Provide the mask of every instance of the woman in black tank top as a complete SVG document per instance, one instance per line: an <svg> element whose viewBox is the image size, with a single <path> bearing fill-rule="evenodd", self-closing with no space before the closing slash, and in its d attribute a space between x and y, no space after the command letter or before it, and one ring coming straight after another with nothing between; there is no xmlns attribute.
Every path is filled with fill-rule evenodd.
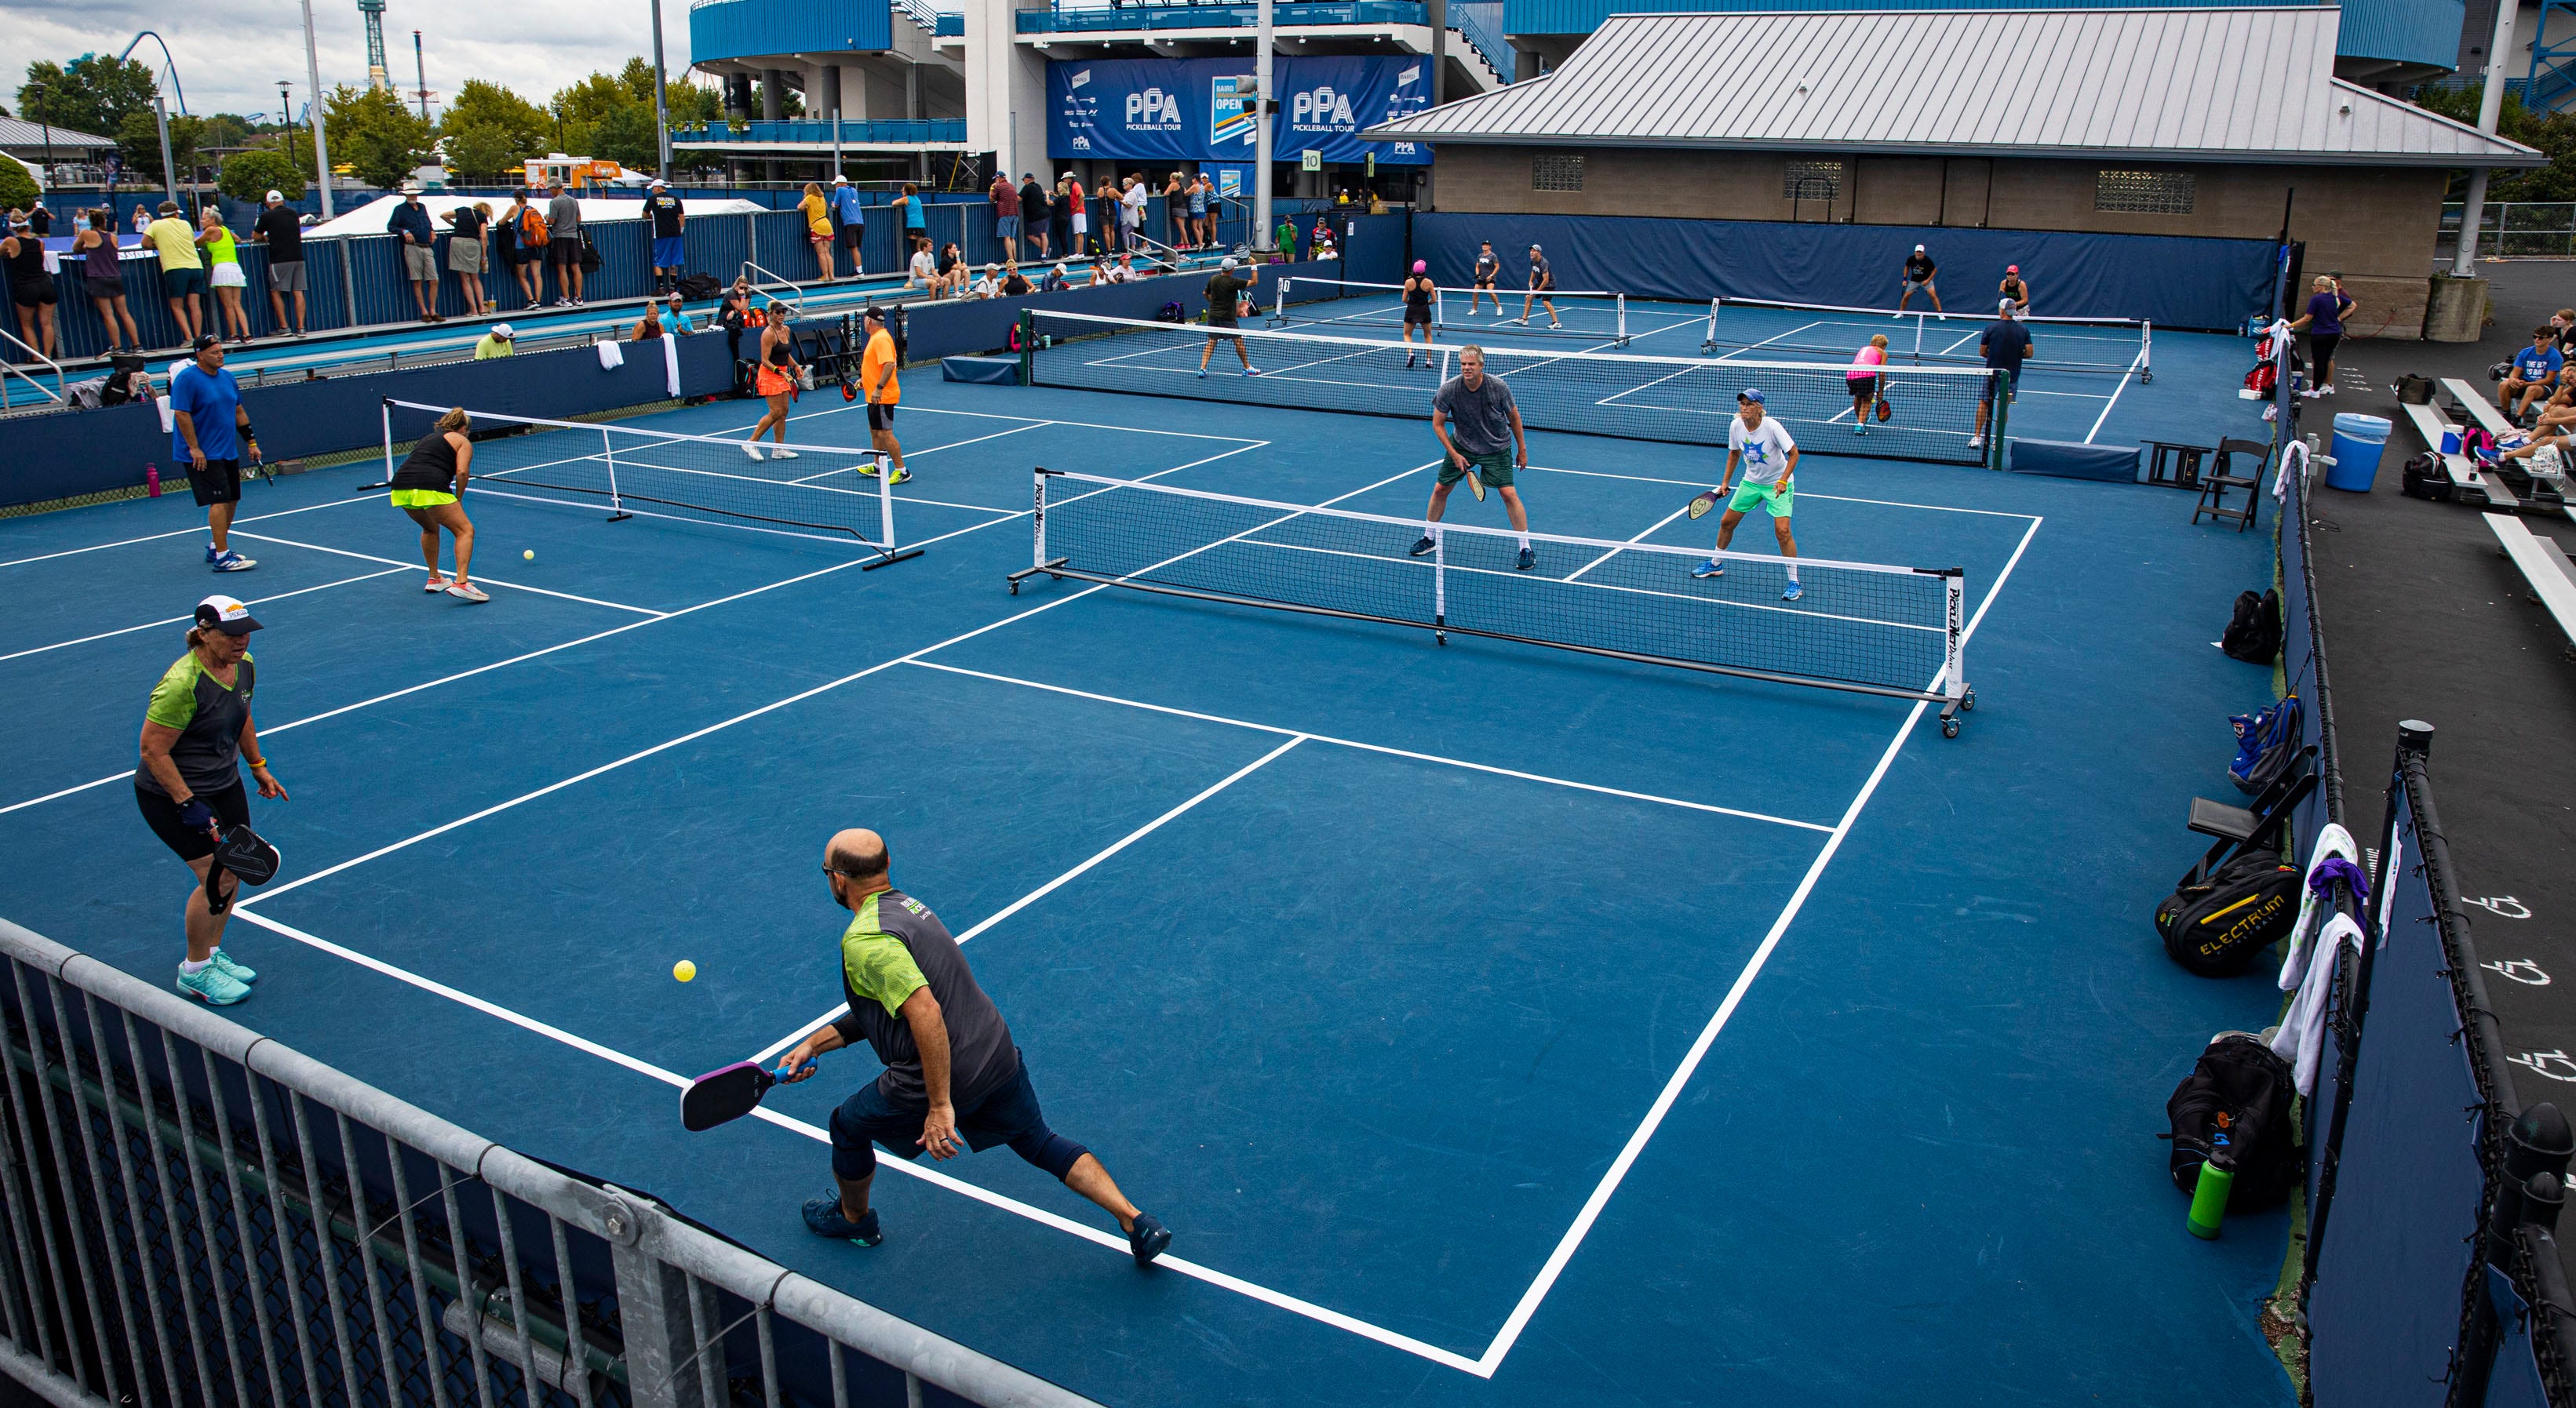
<svg viewBox="0 0 2576 1408"><path fill-rule="evenodd" d="M424 591L447 594L472 603L488 602L489 596L471 584L468 576L475 531L460 502L468 478L472 451L469 416L462 408L453 408L440 417L433 428L418 440L389 483L391 501L419 526L421 549L429 573ZM441 528L453 536L456 570L451 580L441 574L438 561Z"/></svg>
<svg viewBox="0 0 2576 1408"><path fill-rule="evenodd" d="M44 267L46 253L42 239L31 232L23 215L13 225L0 232L0 256L5 256L9 285L24 343L51 359L57 351L55 317L57 295L55 279Z"/></svg>
<svg viewBox="0 0 2576 1408"><path fill-rule="evenodd" d="M1435 325L1433 309L1437 295L1436 286L1427 272L1427 263L1417 259L1402 286L1403 312L1403 339L1407 347L1407 369L1415 365L1415 354L1412 348L1414 330L1419 325L1423 334L1425 363L1436 369L1437 361L1429 356Z"/></svg>
<svg viewBox="0 0 2576 1408"><path fill-rule="evenodd" d="M82 258L87 294L105 326L109 339L108 356L123 351L142 352L142 340L126 301L119 268L119 250L112 211L102 208L89 211L88 228L74 234L74 252Z"/></svg>

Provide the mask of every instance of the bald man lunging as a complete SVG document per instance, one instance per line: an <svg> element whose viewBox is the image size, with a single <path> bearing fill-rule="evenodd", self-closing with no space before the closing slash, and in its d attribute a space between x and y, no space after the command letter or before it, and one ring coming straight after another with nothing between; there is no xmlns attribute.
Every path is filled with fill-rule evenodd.
<svg viewBox="0 0 2576 1408"><path fill-rule="evenodd" d="M829 1122L837 1197L811 1199L803 1208L805 1223L818 1235L874 1248L883 1238L870 1202L876 1142L906 1160L928 1151L935 1160L1003 1144L1116 1217L1141 1268L1167 1248L1172 1233L1126 1200L1096 1155L1048 1129L1026 1068L1004 1019L970 972L955 940L928 907L890 885L888 848L874 831L850 828L831 837L822 865L834 900L854 914L840 941L840 965L847 1013L800 1041L781 1061L782 1082L805 1079L815 1058L865 1038L885 1066L882 1076L837 1107Z"/></svg>

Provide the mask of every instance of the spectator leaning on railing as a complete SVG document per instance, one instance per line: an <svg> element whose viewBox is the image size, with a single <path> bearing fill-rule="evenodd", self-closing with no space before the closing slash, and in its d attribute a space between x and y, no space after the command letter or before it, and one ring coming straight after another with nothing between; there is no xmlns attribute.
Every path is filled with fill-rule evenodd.
<svg viewBox="0 0 2576 1408"><path fill-rule="evenodd" d="M306 336L306 270L301 246L302 230L299 214L285 203L280 190L266 191L264 208L253 222L251 241L266 246L269 253L268 277L273 314L281 335L289 328L286 294L293 293L292 337Z"/></svg>
<svg viewBox="0 0 2576 1408"><path fill-rule="evenodd" d="M421 321L432 324L445 321L436 311L440 277L436 261L435 234L428 211L420 202L420 186L407 182L402 188L403 201L392 210L387 229L398 237L405 278L412 288Z"/></svg>
<svg viewBox="0 0 2576 1408"><path fill-rule="evenodd" d="M204 267L193 232L176 202L165 200L158 205L159 217L143 228L143 238L156 251L165 298L183 344L193 344L201 329L197 300L206 288Z"/></svg>
<svg viewBox="0 0 2576 1408"><path fill-rule="evenodd" d="M1003 248L1006 260L1017 261L1017 244L1021 222L1020 194L1007 175L998 169L987 194L994 208L995 234Z"/></svg>
<svg viewBox="0 0 2576 1408"><path fill-rule="evenodd" d="M56 353L56 314L57 295L55 276L45 268L47 254L41 238L33 233L27 215L14 213L6 230L0 232L0 259L5 259L12 299L25 344L50 359Z"/></svg>

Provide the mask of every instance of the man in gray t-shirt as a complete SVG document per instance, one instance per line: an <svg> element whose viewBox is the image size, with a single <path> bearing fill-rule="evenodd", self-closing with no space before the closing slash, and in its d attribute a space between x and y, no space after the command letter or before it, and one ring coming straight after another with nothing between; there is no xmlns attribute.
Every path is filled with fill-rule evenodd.
<svg viewBox="0 0 2576 1408"><path fill-rule="evenodd" d="M585 275L581 260L582 237L579 201L565 191L560 181L550 182L546 218L549 228L547 262L555 266L558 288L569 292L555 300L558 305L580 306L583 302Z"/></svg>
<svg viewBox="0 0 2576 1408"><path fill-rule="evenodd" d="M1525 430L1510 388L1501 379L1485 374L1485 352L1471 343L1459 350L1460 374L1446 382L1434 396L1432 426L1445 451L1426 513L1426 531L1409 550L1417 558L1435 550L1434 526L1442 520L1451 489L1464 477L1480 501L1488 484L1498 489L1514 530L1520 535L1516 569L1526 571L1536 566L1526 510L1515 488L1516 468L1528 466Z"/></svg>

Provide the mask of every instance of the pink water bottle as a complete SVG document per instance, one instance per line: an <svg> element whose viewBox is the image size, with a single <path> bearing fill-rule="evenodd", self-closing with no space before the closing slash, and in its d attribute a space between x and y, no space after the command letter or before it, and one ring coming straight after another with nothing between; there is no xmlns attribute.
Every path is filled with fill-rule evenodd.
<svg viewBox="0 0 2576 1408"><path fill-rule="evenodd" d="M161 496L161 483L156 464L147 463L146 472L146 480L147 496L156 498Z"/></svg>

